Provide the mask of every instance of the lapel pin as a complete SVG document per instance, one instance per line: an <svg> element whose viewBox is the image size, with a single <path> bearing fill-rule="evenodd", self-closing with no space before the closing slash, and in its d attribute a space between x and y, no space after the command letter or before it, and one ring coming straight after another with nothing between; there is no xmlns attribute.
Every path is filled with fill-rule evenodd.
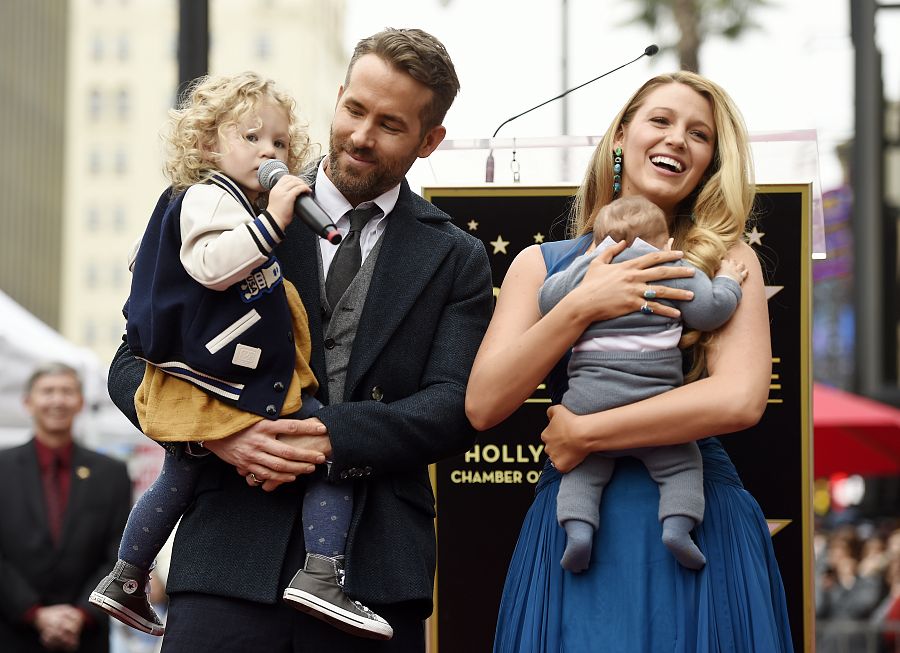
<svg viewBox="0 0 900 653"><path fill-rule="evenodd" d="M92 474L89 468L85 466L79 466L76 470L76 474L79 479L84 480L88 478Z"/></svg>

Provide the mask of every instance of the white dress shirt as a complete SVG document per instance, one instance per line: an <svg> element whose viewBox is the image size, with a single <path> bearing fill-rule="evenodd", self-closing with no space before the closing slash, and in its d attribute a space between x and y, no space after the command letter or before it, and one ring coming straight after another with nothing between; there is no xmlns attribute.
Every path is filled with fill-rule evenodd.
<svg viewBox="0 0 900 653"><path fill-rule="evenodd" d="M348 233L350 225L348 213L355 208L366 208L374 204L382 211L382 215L372 219L363 227L360 236L360 244L363 263L387 227L387 218L396 205L400 189L400 183L372 200L362 203L357 207L353 207L334 185L325 172L325 157L319 165L314 194L316 201L336 225L343 238ZM334 256L339 246L320 237L319 242L326 279Z"/></svg>

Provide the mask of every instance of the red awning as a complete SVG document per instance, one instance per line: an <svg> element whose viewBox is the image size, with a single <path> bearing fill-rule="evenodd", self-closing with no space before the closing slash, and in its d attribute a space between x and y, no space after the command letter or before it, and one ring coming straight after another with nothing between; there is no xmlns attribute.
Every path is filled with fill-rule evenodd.
<svg viewBox="0 0 900 653"><path fill-rule="evenodd" d="M885 475L900 474L900 409L866 398L816 383L813 388L814 466L815 478L822 478L838 472L866 475Z"/></svg>

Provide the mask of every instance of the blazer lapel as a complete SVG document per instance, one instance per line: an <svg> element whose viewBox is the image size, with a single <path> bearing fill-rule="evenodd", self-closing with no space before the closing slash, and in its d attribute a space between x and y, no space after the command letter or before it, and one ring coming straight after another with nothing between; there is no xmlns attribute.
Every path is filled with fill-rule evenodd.
<svg viewBox="0 0 900 653"><path fill-rule="evenodd" d="M418 220L412 205L412 192L404 180L398 201L390 215L357 332L366 332L367 338L356 338L351 356L345 385L348 397L358 380L371 366L453 246L453 240ZM312 347L310 365L317 379L326 379L326 374L318 260L320 255L318 236L296 219L287 229L286 237L277 250L285 276L295 284L302 299L308 316ZM325 404L329 403L326 383L320 383L319 397ZM315 188L315 168L311 165L304 177Z"/></svg>
<svg viewBox="0 0 900 653"><path fill-rule="evenodd" d="M286 277L296 286L306 309L311 338L312 348L310 365L317 379L325 379L325 362L322 344L324 338L322 320L322 307L320 301L320 285L318 264L319 250L318 237L307 227L298 220L294 220L288 228L285 239L279 246L277 253ZM319 397L327 404L327 383L320 383Z"/></svg>
<svg viewBox="0 0 900 653"><path fill-rule="evenodd" d="M358 381L371 366L452 248L452 239L416 219L400 201L389 217L389 221L370 285L357 332L367 334L364 338L356 337L349 363L346 382L346 396L350 396Z"/></svg>
<svg viewBox="0 0 900 653"><path fill-rule="evenodd" d="M47 535L47 540L51 539L44 499L43 485L34 440L28 446L24 446L20 449L19 466L22 474L24 501L27 510L32 516L31 524L40 524Z"/></svg>
<svg viewBox="0 0 900 653"><path fill-rule="evenodd" d="M60 537L60 549L64 546L70 532L77 527L78 516L85 504L92 471L86 460L83 449L77 443L73 448L69 473L70 477L70 482L68 498L64 513Z"/></svg>

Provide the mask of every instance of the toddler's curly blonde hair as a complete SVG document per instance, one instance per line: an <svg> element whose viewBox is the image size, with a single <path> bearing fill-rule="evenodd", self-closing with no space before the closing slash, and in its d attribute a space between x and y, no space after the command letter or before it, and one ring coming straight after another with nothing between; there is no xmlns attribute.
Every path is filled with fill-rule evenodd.
<svg viewBox="0 0 900 653"><path fill-rule="evenodd" d="M174 195L192 185L205 182L217 170L216 159L223 153L215 151L217 142L225 142L225 132L256 113L264 103L269 102L286 111L289 123L289 141L287 166L292 174L297 174L306 162L311 150L310 140L305 124L300 123L295 114L296 102L273 81L250 71L231 76L203 76L194 81L184 94L177 108L169 111L169 120L163 134L167 152L163 171L171 183Z"/></svg>

